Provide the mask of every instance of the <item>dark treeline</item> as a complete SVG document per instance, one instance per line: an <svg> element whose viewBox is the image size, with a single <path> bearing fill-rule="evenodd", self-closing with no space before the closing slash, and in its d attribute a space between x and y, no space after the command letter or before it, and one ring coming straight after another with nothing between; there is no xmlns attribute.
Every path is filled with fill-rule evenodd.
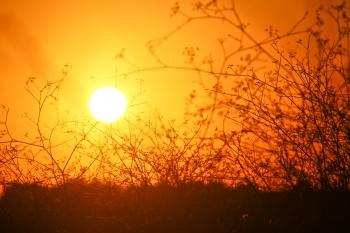
<svg viewBox="0 0 350 233"><path fill-rule="evenodd" d="M28 185L18 184L7 188L3 197L0 201L0 220L1 232L8 233L34 232L38 233L63 232L107 233L112 232L184 232L302 232L347 232L350 227L350 194L345 191L317 191L309 189L303 189L278 192L265 192L259 191L253 187L244 186L233 189L217 184L202 185L198 183L188 184L172 187L166 185L154 187L130 187L126 189L118 186L96 183L74 182L52 188L48 188L35 185Z"/></svg>

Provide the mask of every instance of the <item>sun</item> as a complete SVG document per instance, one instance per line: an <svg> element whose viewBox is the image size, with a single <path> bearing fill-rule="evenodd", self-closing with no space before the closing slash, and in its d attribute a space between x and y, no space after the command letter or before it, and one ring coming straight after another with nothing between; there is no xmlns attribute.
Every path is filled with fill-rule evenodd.
<svg viewBox="0 0 350 233"><path fill-rule="evenodd" d="M91 96L89 104L89 108L94 118L105 123L111 123L117 120L122 117L126 110L127 106L127 101L125 97L122 92L117 89L113 87L102 87L93 92L92 96Z"/></svg>

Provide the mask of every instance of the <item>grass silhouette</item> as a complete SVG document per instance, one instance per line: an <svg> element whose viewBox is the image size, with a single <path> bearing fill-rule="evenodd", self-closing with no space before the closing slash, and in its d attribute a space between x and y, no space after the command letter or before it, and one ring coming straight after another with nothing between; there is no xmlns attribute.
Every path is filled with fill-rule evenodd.
<svg viewBox="0 0 350 233"><path fill-rule="evenodd" d="M7 189L4 196L0 201L0 220L2 232L10 233L15 232L47 232L102 232L160 232L253 232L347 232L350 226L349 217L350 196L348 191L317 191L313 190L273 192L264 192L245 186L233 189L217 184L206 184L196 183L177 186L160 185L156 187L134 187L122 188L118 186L96 183L86 183L81 180L52 188L48 188L35 185L26 185L16 184Z"/></svg>

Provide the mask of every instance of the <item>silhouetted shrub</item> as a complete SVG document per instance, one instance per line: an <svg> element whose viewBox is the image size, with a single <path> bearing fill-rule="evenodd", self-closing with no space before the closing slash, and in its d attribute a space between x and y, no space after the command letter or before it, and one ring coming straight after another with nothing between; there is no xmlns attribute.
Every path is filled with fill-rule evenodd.
<svg viewBox="0 0 350 233"><path fill-rule="evenodd" d="M84 232L88 233L129 232L148 232L152 233L173 232L258 232L347 232L350 226L348 220L350 216L348 209L350 205L350 197L349 192L306 191L297 195L294 191L274 192L253 191L248 189L234 189L215 184L204 185L199 183L181 185L177 187L162 185L155 187L130 187L126 189L111 185L89 184L80 182L66 184L58 187L46 188L35 185L14 185L8 188L4 196L0 201L0 221L2 232L10 233L39 232Z"/></svg>

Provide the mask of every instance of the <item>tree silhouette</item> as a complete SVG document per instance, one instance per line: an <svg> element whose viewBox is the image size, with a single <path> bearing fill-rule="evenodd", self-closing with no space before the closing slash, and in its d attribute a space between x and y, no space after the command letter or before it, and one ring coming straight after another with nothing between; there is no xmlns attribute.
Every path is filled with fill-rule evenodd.
<svg viewBox="0 0 350 233"><path fill-rule="evenodd" d="M344 1L338 4L331 4L317 8L315 22L307 26L301 26L307 18L308 14L282 34L271 26L266 29L268 36L260 41L249 32L248 24L242 21L235 7L234 0L228 7L225 1L199 1L194 4L192 13L184 12L178 2L172 7L172 15L178 15L184 18L183 24L158 39L150 41L147 45L158 66L132 70L121 75L131 75L137 72L166 69L190 71L197 73L203 81L199 91L205 91L211 101L206 105L201 105L187 115L197 119L199 125L204 125L198 133L198 146L210 144L217 155L213 170L214 176L225 174L221 178L237 182L243 180L247 183L270 190L280 187L288 188L349 189L349 62L349 8ZM214 58L209 55L199 59L196 48L186 47L184 53L187 57L188 66L172 65L158 55L158 51L170 38L195 21L201 21L204 25L207 19L216 20L226 23L230 28L226 37L217 39L222 51L222 57ZM195 103L197 89L189 96L190 104ZM293 41L296 45L285 48L284 41ZM261 63L265 64L270 70L258 70ZM332 36L327 32L334 29ZM209 80L214 84L208 87Z"/></svg>
<svg viewBox="0 0 350 233"><path fill-rule="evenodd" d="M184 17L183 23L158 39L148 41L147 46L157 65L151 67L135 68L116 75L130 78L136 73L168 69L192 72L200 77L201 85L189 95L186 117L187 121L183 125L165 120L158 114L151 115L150 120L138 117L127 118L129 130L103 126L94 122L63 119L55 105L59 100L59 91L68 74L67 66L64 70L62 78L54 82L49 82L40 87L33 78L28 79L27 85L29 93L36 102L37 112L35 117L26 116L35 127L34 135L27 135L26 140L13 137L7 123L9 108L3 108L4 116L1 123L0 177L3 183L19 182L23 183L40 182L48 185L65 183L71 179L100 179L125 185L154 185L164 183L174 186L184 183L199 182L220 182L230 185L248 184L260 189L270 190L290 188L339 189L349 189L350 175L350 131L349 18L349 8L346 2L317 8L315 23L308 26L302 26L307 18L307 14L284 34L271 27L266 28L267 38L257 39L250 33L248 24L243 22L233 2L213 1L196 1L191 12L184 12L178 2L171 8L173 16ZM206 56L198 59L197 48L186 47L183 53L186 57L186 66L172 65L158 54L160 49L169 39L194 22L205 24L207 19L223 22L229 28L226 36L218 39L222 57ZM57 111L57 118L49 126L43 123L42 114L48 107ZM117 57L117 62L130 63L123 50ZM330 23L337 31L331 35L326 34ZM70 148L62 155L56 148L61 146ZM295 46L284 47L285 40L295 42ZM57 141L57 135L65 135L65 141ZM204 92L206 96L205 102L200 99ZM267 69L259 69L263 64Z"/></svg>

